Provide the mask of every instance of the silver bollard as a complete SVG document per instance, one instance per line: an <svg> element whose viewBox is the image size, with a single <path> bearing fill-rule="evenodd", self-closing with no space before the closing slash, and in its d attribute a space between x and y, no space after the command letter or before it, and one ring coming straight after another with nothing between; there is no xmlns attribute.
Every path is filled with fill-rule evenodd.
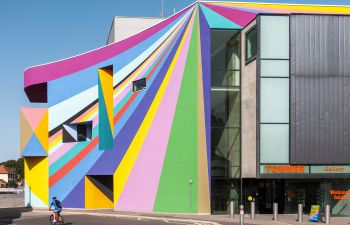
<svg viewBox="0 0 350 225"><path fill-rule="evenodd" d="M303 222L303 204L298 204L298 222L301 223Z"/></svg>
<svg viewBox="0 0 350 225"><path fill-rule="evenodd" d="M253 219L254 221L255 217L255 201L252 201L251 204L251 219Z"/></svg>
<svg viewBox="0 0 350 225"><path fill-rule="evenodd" d="M325 222L326 224L330 224L330 205L326 204L328 205L325 205L325 210L324 208L325 212Z"/></svg>
<svg viewBox="0 0 350 225"><path fill-rule="evenodd" d="M234 202L232 199L230 202L230 218L233 218L234 216Z"/></svg>
<svg viewBox="0 0 350 225"><path fill-rule="evenodd" d="M278 203L273 203L273 220L276 221L278 220Z"/></svg>
<svg viewBox="0 0 350 225"><path fill-rule="evenodd" d="M240 225L244 225L244 205L240 205Z"/></svg>

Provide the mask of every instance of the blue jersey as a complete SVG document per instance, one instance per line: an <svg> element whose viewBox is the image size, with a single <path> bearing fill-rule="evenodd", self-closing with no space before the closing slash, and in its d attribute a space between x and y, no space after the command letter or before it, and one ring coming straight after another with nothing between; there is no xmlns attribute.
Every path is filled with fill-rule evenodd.
<svg viewBox="0 0 350 225"><path fill-rule="evenodd" d="M54 199L51 203L51 207L52 205L54 207L54 211L60 211L63 209L60 207L58 207Z"/></svg>

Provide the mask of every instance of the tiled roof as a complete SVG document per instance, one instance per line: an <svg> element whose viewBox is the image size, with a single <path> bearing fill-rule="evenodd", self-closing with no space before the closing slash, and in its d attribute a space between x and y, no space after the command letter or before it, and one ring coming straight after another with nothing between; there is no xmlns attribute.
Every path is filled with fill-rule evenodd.
<svg viewBox="0 0 350 225"><path fill-rule="evenodd" d="M13 170L9 168L4 165L0 165L0 174L4 174L15 173L14 170Z"/></svg>

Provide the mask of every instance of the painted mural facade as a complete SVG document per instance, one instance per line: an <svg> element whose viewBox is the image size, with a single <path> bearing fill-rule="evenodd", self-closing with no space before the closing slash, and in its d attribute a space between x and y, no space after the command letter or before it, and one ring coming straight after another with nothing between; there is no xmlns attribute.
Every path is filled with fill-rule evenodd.
<svg viewBox="0 0 350 225"><path fill-rule="evenodd" d="M21 154L25 159L25 168L26 204L35 207L47 207L52 196L57 196L66 208L112 208L123 211L210 213L210 62L210 29L216 28L241 30L260 13L350 13L350 8L340 7L222 2L200 2L190 6L160 23L136 35L122 41L64 60L30 68L24 72L24 89L31 102L46 102L46 108L21 108ZM133 81L146 79L146 86L144 90L134 91ZM82 141L75 135L80 125L84 126L88 137Z"/></svg>

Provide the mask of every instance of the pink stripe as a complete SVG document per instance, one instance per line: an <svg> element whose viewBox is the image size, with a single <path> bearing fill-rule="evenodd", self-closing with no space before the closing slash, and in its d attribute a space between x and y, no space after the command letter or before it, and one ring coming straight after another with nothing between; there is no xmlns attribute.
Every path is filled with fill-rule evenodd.
<svg viewBox="0 0 350 225"><path fill-rule="evenodd" d="M188 51L193 24L192 22L189 26L189 32L186 38L177 62L175 67L171 75L171 79L162 99L155 117L135 163L116 206L116 210L139 211L152 212L163 164L167 146L168 140L170 134L172 123L180 88Z"/></svg>
<svg viewBox="0 0 350 225"><path fill-rule="evenodd" d="M151 62L147 63L147 65L135 78L135 80L138 79L144 75L151 66L154 62L155 63L158 58L167 47L167 46L172 39L172 38L169 39L165 41L169 43L167 43L163 46L154 58L152 58ZM132 88L132 85L130 84L126 86L122 91L116 98L114 102L115 107L125 96ZM179 31L179 29L177 27L175 31L171 36L173 36L175 33L176 35Z"/></svg>
<svg viewBox="0 0 350 225"><path fill-rule="evenodd" d="M57 131L54 135L53 135L49 137L49 143L53 142L58 136L62 135L62 130Z"/></svg>
<svg viewBox="0 0 350 225"><path fill-rule="evenodd" d="M67 152L77 143L73 142L70 142L72 143L63 143L62 146L52 153L50 154L49 159L49 163L50 165L56 161L60 158Z"/></svg>
<svg viewBox="0 0 350 225"><path fill-rule="evenodd" d="M157 25L129 38L122 41L84 54L60 61L51 63L45 65L34 67L27 69L24 73L24 86L27 87L36 84L42 83L56 79L71 74L99 63L111 58L127 50L143 41L156 33L171 23L182 15L187 11L189 7L188 8L171 17Z"/></svg>
<svg viewBox="0 0 350 225"><path fill-rule="evenodd" d="M221 15L237 24L242 27L244 27L255 18L257 14L250 12L243 11L230 8L223 7L219 6L212 5L210 4L202 3L202 4L216 12Z"/></svg>
<svg viewBox="0 0 350 225"><path fill-rule="evenodd" d="M73 121L71 122L74 123L79 122L80 120L92 111L97 107L98 107L98 103L95 104L89 109L82 114Z"/></svg>
<svg viewBox="0 0 350 225"><path fill-rule="evenodd" d="M78 144L75 142L71 142L73 143L63 143L62 146L57 149L52 153L50 154L49 159L49 163L50 165L56 161L60 158L68 151L72 148L73 148L75 144ZM98 116L96 116L92 119L93 123L93 127L94 129L97 125L98 121Z"/></svg>
<svg viewBox="0 0 350 225"><path fill-rule="evenodd" d="M132 88L132 83L128 84L116 98L114 102L115 104L114 103L115 107L125 96ZM157 58L161 53L161 51L150 61L152 62L147 63L147 66L141 70L141 72L135 77L135 81L136 80L143 76L146 72L151 66L155 61Z"/></svg>

